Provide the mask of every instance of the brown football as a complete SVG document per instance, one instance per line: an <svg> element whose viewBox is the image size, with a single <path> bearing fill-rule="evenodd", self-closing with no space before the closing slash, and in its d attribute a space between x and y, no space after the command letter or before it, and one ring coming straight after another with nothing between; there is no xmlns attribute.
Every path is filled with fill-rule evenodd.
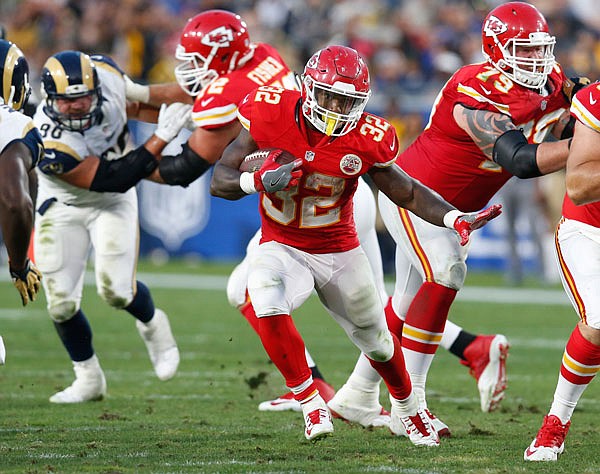
<svg viewBox="0 0 600 474"><path fill-rule="evenodd" d="M246 156L240 165L239 170L242 172L254 172L258 171L271 152L277 150L276 148L264 148L251 153ZM295 156L285 150L281 150L282 153L276 158L275 162L282 164L287 164L296 160Z"/></svg>

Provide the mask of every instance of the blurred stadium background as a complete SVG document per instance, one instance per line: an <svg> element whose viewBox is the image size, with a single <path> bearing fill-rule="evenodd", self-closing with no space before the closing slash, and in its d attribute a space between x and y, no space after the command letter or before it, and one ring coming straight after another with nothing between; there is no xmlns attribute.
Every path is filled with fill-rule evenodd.
<svg viewBox="0 0 600 474"><path fill-rule="evenodd" d="M32 107L39 101L39 70L47 57L60 50L73 49L110 55L135 80L145 83L173 81L174 51L180 32L188 18L205 9L222 8L237 12L247 21L252 40L269 42L277 47L291 66L299 72L312 52L326 44L338 43L355 47L367 60L371 71L374 94L367 109L389 119L395 125L403 147L407 146L423 128L435 96L447 78L461 65L482 60L480 34L481 22L488 10L504 2L495 0L278 0L1 0L0 5L0 22L8 38L20 46L31 63L34 89ZM209 197L208 189L209 175L185 189L163 187L145 182L138 186L140 198L141 254L158 262L174 257L215 262L233 262L242 258L246 244L259 225L255 196L233 203ZM471 271L484 270L504 271L507 283L520 284L524 277L533 277L544 283L556 283L558 279L552 255L552 233L559 216L564 184L560 173L543 179L511 182L493 201L505 203L505 215L481 231L473 243L469 261ZM532 0L534 4L544 13L557 40L556 56L569 76L584 75L597 80L600 66L600 12L594 0ZM393 246L381 225L380 236L386 271L393 272ZM152 132L152 125L131 122L133 147ZM186 139L183 131L179 141L171 146L176 147ZM515 222L516 234L511 234L511 225Z"/></svg>

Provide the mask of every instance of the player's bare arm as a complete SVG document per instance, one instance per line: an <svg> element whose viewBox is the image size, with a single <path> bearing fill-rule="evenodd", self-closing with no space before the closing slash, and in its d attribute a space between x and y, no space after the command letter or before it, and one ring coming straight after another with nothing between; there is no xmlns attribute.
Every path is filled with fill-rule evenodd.
<svg viewBox="0 0 600 474"><path fill-rule="evenodd" d="M389 197L395 204L412 212L431 223L440 226L444 226L443 218L447 213L455 208L445 201L441 196L412 178L404 172L401 168L394 164L394 165L382 168L376 167L371 168L369 174L373 180L378 189Z"/></svg>
<svg viewBox="0 0 600 474"><path fill-rule="evenodd" d="M164 103L170 104L177 102L192 104L194 100L194 98L184 91L177 82L149 85L149 104L156 106L159 106Z"/></svg>
<svg viewBox="0 0 600 474"><path fill-rule="evenodd" d="M454 107L453 116L458 126L462 128L471 138L475 144L479 147L486 157L491 160L495 142L499 137L507 131L516 129L510 118L506 115L496 112L486 110L470 109L458 104Z"/></svg>
<svg viewBox="0 0 600 474"><path fill-rule="evenodd" d="M193 97L186 93L176 82L161 84L145 85L134 82L129 77L125 76L126 90L127 100L138 102L159 108L164 103L169 104L178 102L193 104Z"/></svg>
<svg viewBox="0 0 600 474"><path fill-rule="evenodd" d="M530 178L553 172L562 169L565 165L568 154L568 140L563 140L539 144L529 144L526 138L521 131L517 129L508 116L495 112L481 110L469 109L457 104L454 109L454 118L458 125L472 138L487 158L496 162L509 172L520 178Z"/></svg>
<svg viewBox="0 0 600 474"><path fill-rule="evenodd" d="M575 126L576 132L572 141L570 152L566 167L566 186L569 197L576 205L586 204L600 199L600 155L598 155L598 150L600 146L600 133L584 125L578 121Z"/></svg>
<svg viewBox="0 0 600 474"><path fill-rule="evenodd" d="M133 119L151 123L156 123L158 119L159 111L159 107L157 107L137 101L127 101L126 111L128 119Z"/></svg>
<svg viewBox="0 0 600 474"><path fill-rule="evenodd" d="M241 147L230 147L223 155L214 168L210 189L212 195L230 200L236 200L248 195L240 188L240 179L241 173L239 169L241 163L246 155L257 149L257 145L244 128L243 128L237 143L242 143Z"/></svg>
<svg viewBox="0 0 600 474"><path fill-rule="evenodd" d="M412 212L432 224L456 230L460 237L460 245L468 244L470 234L475 230L483 226L488 222L501 214L501 205L493 205L479 212L464 213L455 208L443 199L440 195L409 176L395 164L389 167L383 168L372 167L369 174L380 191L387 195L395 204Z"/></svg>
<svg viewBox="0 0 600 474"><path fill-rule="evenodd" d="M6 149L0 157L0 221L3 236L12 268L21 269L26 266L27 260L28 240L22 237L30 234L33 222L33 214L34 202L30 193L30 188L28 166L31 167L31 152L22 142L15 142Z"/></svg>
<svg viewBox="0 0 600 474"><path fill-rule="evenodd" d="M226 147L237 138L242 127L239 122L235 121L230 124L214 129L197 128L191 135L180 154L175 156L164 156L160 158L158 167L147 179L161 183L186 186L203 174L209 168L220 159ZM147 141L146 147L153 145ZM153 147L148 150L154 152Z"/></svg>

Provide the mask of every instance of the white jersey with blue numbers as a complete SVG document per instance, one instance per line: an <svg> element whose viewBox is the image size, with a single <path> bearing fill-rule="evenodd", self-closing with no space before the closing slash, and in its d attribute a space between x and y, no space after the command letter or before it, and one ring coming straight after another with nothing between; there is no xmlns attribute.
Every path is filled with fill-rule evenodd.
<svg viewBox="0 0 600 474"><path fill-rule="evenodd" d="M32 154L32 167L36 166L43 156L43 148L41 139L37 131L31 118L17 111L6 105L3 105L0 99L0 130L0 154L5 150L8 145L16 141L22 141L30 150Z"/></svg>
<svg viewBox="0 0 600 474"><path fill-rule="evenodd" d="M106 202L113 202L116 193L103 193L91 191L71 185L60 179L57 175L69 172L88 156L97 156L103 159L112 160L121 158L128 140L125 86L123 73L107 58L93 56L96 65L102 94L102 116L99 122L83 132L64 130L43 111L44 101L39 105L34 117L34 122L41 134L46 152L37 169L39 178L38 203L53 198L66 204L80 206L101 205Z"/></svg>

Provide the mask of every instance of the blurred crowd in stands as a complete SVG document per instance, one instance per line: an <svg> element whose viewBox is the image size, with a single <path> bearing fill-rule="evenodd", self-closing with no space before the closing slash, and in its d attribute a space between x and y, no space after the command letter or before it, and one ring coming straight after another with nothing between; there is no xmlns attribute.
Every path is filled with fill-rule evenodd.
<svg viewBox="0 0 600 474"><path fill-rule="evenodd" d="M71 49L108 54L136 81L154 83L173 80L174 52L180 32L188 18L206 9L221 8L239 13L247 22L252 40L268 42L276 46L290 65L299 72L310 55L325 44L344 44L357 49L367 60L371 71L373 95L367 110L384 116L396 126L403 147L407 146L422 129L437 93L448 77L462 65L482 60L481 45L481 23L487 12L504 1L496 0L131 0L1 0L0 5L0 25L5 29L7 38L20 46L30 62L34 87L32 102L39 101L38 73L46 58L57 51ZM594 80L600 79L600 11L595 0L530 0L543 12L557 41L555 55L569 76L582 75ZM533 206L539 206L549 223L541 234L552 231L560 215L559 204L551 202L552 196L562 196L562 177L557 175L535 184L535 189L526 189ZM520 270L516 269L511 277L518 283ZM514 186L524 188L533 186L530 182Z"/></svg>
<svg viewBox="0 0 600 474"><path fill-rule="evenodd" d="M373 78L374 96L370 103L370 110L397 120L399 134L409 137L420 130L422 124L410 114L426 116L439 88L454 71L464 64L481 60L481 22L486 13L502 1L492 0L128 0L1 0L0 5L0 23L5 27L8 38L19 45L33 67L33 77L49 55L64 49L76 49L91 53L110 54L134 80L150 83L172 80L173 55L180 31L188 18L205 9L222 8L237 12L248 22L252 40L273 43L292 67L299 70L313 51L329 43L345 44L358 50L368 61ZM596 80L600 67L600 12L594 0L531 0L545 15L557 40L556 56L569 75L585 75Z"/></svg>

